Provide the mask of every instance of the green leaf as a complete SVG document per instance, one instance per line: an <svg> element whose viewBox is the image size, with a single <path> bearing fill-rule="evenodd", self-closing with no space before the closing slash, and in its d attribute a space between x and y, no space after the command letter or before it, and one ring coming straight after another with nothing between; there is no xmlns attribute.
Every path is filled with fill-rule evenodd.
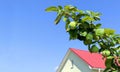
<svg viewBox="0 0 120 72"><path fill-rule="evenodd" d="M55 11L57 12L58 10L58 8L54 6L52 6L47 8L44 10L48 12Z"/></svg>
<svg viewBox="0 0 120 72"><path fill-rule="evenodd" d="M114 72L118 72L118 70L113 70L115 71L111 71Z"/></svg>
<svg viewBox="0 0 120 72"><path fill-rule="evenodd" d="M111 69L112 68L107 68L102 72L109 72Z"/></svg>
<svg viewBox="0 0 120 72"><path fill-rule="evenodd" d="M70 12L77 11L77 8L73 6L69 5L65 5L67 6L64 6L64 10Z"/></svg>
<svg viewBox="0 0 120 72"><path fill-rule="evenodd" d="M83 18L82 19L83 22L88 21L94 21L94 19L93 18L89 16L86 16Z"/></svg>
<svg viewBox="0 0 120 72"><path fill-rule="evenodd" d="M60 12L56 18L55 20L55 24L58 24L60 21L64 13L65 12Z"/></svg>
<svg viewBox="0 0 120 72"><path fill-rule="evenodd" d="M91 11L87 10L86 12L90 15L91 15Z"/></svg>
<svg viewBox="0 0 120 72"><path fill-rule="evenodd" d="M70 30L69 26L70 20L68 18L66 21L65 27L66 31L69 31Z"/></svg>
<svg viewBox="0 0 120 72"><path fill-rule="evenodd" d="M82 14L86 13L82 10L78 10L76 11L80 13L78 14Z"/></svg>
<svg viewBox="0 0 120 72"><path fill-rule="evenodd" d="M115 46L116 42L115 40L112 40L110 43L111 46Z"/></svg>
<svg viewBox="0 0 120 72"><path fill-rule="evenodd" d="M98 12L95 12L95 16L101 16L102 14Z"/></svg>
<svg viewBox="0 0 120 72"><path fill-rule="evenodd" d="M87 32L85 31L79 34L82 36L86 36L87 34Z"/></svg>
<svg viewBox="0 0 120 72"><path fill-rule="evenodd" d="M115 57L113 56L108 56L107 59L113 59Z"/></svg>
<svg viewBox="0 0 120 72"><path fill-rule="evenodd" d="M97 29L101 27L101 24L96 24L95 28Z"/></svg>
<svg viewBox="0 0 120 72"><path fill-rule="evenodd" d="M73 13L72 12L71 17L73 20L76 20L76 15L77 14Z"/></svg>
<svg viewBox="0 0 120 72"><path fill-rule="evenodd" d="M77 39L81 41L84 41L86 38L87 37L81 36L79 33Z"/></svg>
<svg viewBox="0 0 120 72"><path fill-rule="evenodd" d="M106 45L101 42L98 43L99 45L102 49L106 49L107 48Z"/></svg>
<svg viewBox="0 0 120 72"><path fill-rule="evenodd" d="M114 59L106 59L105 64L105 65L107 68L111 68L113 60Z"/></svg>
<svg viewBox="0 0 120 72"><path fill-rule="evenodd" d="M70 30L69 32L70 38L68 39L73 40L78 38L78 34L77 34L76 30Z"/></svg>
<svg viewBox="0 0 120 72"><path fill-rule="evenodd" d="M102 36L104 33L104 29L100 28L101 29L95 29L95 34L98 36Z"/></svg>
<svg viewBox="0 0 120 72"><path fill-rule="evenodd" d="M92 40L86 40L88 39L84 40L84 43L85 45L92 44Z"/></svg>
<svg viewBox="0 0 120 72"><path fill-rule="evenodd" d="M96 20L100 20L100 17L98 16L93 17L94 19L94 20L98 21Z"/></svg>
<svg viewBox="0 0 120 72"><path fill-rule="evenodd" d="M65 7L64 5L64 10L68 12L70 8L70 5L66 5Z"/></svg>
<svg viewBox="0 0 120 72"><path fill-rule="evenodd" d="M99 17L101 14L97 12L90 11L86 11L88 15L92 18L93 18L93 21L97 20L95 21L100 20L100 17Z"/></svg>
<svg viewBox="0 0 120 72"><path fill-rule="evenodd" d="M104 29L105 34L110 35L114 34L115 32L115 30L107 28Z"/></svg>
<svg viewBox="0 0 120 72"><path fill-rule="evenodd" d="M63 7L59 5L58 7L60 11L61 9L62 11Z"/></svg>
<svg viewBox="0 0 120 72"><path fill-rule="evenodd" d="M89 23L85 22L83 24L82 23L80 27L85 28L83 29L88 30L89 26Z"/></svg>
<svg viewBox="0 0 120 72"><path fill-rule="evenodd" d="M99 36L96 36L94 33L93 38L94 40L98 41L99 40Z"/></svg>
<svg viewBox="0 0 120 72"><path fill-rule="evenodd" d="M96 21L99 20L100 20L100 16L101 14L97 12L96 12L93 17Z"/></svg>

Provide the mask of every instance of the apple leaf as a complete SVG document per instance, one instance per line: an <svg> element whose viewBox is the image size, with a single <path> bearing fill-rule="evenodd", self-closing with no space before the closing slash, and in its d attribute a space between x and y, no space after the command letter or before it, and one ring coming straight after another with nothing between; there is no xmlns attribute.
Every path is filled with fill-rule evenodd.
<svg viewBox="0 0 120 72"><path fill-rule="evenodd" d="M56 23L54 24L58 24L60 21L64 13L65 12L60 12L56 18L54 22Z"/></svg>
<svg viewBox="0 0 120 72"><path fill-rule="evenodd" d="M97 29L101 27L101 24L96 24L95 28Z"/></svg>
<svg viewBox="0 0 120 72"><path fill-rule="evenodd" d="M57 12L58 10L58 8L54 6L52 6L47 8L44 10L48 12L55 11Z"/></svg>
<svg viewBox="0 0 120 72"><path fill-rule="evenodd" d="M106 59L105 64L106 67L109 68L111 67L113 60L114 59Z"/></svg>
<svg viewBox="0 0 120 72"><path fill-rule="evenodd" d="M98 36L102 36L104 33L104 29L100 28L101 29L95 29L95 34Z"/></svg>

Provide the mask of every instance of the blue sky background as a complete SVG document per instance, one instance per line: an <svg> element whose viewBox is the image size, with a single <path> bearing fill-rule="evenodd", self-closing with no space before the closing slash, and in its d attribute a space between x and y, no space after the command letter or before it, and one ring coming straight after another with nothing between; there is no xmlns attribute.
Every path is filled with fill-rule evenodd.
<svg viewBox="0 0 120 72"><path fill-rule="evenodd" d="M87 46L86 48L82 43L77 40L73 41L69 41L69 37L64 28L64 24L62 21L58 26L54 25L54 20L56 16L56 13L48 13L44 11L46 7L52 6L63 5L61 6L68 5L72 5L76 6L80 9L85 10L90 10L97 11L102 13L101 20L100 22L102 23L104 28L111 28L116 30L117 31L115 32L120 34L120 9L119 4L120 6L120 0L88 0L61 0L0 0L0 72L55 72L55 68L59 65L65 54L67 50L71 47L87 50Z"/></svg>

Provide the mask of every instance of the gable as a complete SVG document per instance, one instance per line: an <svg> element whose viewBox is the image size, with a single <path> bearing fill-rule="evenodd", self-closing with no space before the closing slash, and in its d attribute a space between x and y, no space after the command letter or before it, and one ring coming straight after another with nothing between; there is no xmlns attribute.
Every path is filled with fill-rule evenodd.
<svg viewBox="0 0 120 72"><path fill-rule="evenodd" d="M57 72L91 72L91 69L90 69L88 64L87 64L82 60L75 55L70 49L65 56L62 62L57 70Z"/></svg>

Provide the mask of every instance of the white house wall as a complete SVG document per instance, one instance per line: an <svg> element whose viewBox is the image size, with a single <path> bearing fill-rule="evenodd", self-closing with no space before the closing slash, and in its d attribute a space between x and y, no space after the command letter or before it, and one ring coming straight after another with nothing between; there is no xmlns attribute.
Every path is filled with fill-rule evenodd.
<svg viewBox="0 0 120 72"><path fill-rule="evenodd" d="M76 67L75 66L73 70L72 66L71 61L68 59L65 65L61 71L62 72L82 72Z"/></svg>
<svg viewBox="0 0 120 72"><path fill-rule="evenodd" d="M82 60L78 57L72 52L70 50L70 52L65 62L64 67L61 67L63 68L59 71L62 72L92 72L88 65Z"/></svg>

